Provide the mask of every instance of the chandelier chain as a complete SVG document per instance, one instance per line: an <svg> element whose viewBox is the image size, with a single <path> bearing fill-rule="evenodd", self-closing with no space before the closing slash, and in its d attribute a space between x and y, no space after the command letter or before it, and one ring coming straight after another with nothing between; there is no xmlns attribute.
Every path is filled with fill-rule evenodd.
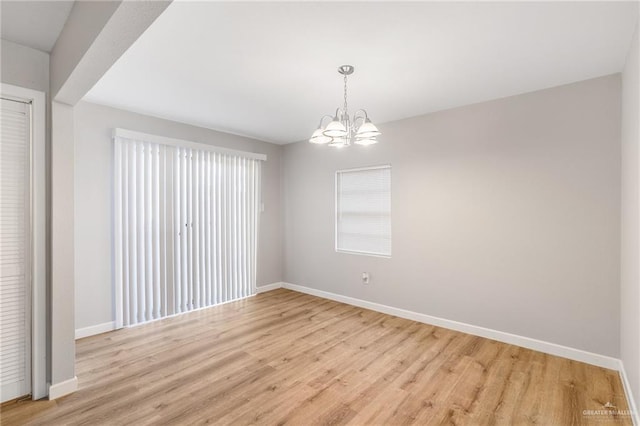
<svg viewBox="0 0 640 426"><path fill-rule="evenodd" d="M345 73L344 78L344 112L346 116L348 114L347 107L347 76Z"/></svg>

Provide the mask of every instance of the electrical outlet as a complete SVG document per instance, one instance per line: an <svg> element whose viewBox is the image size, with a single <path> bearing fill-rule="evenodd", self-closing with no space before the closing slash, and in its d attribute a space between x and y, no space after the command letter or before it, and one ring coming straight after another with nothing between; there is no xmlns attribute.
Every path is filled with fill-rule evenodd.
<svg viewBox="0 0 640 426"><path fill-rule="evenodd" d="M362 275L362 283L366 285L367 283L368 285L370 281L370 277L368 272L363 272Z"/></svg>

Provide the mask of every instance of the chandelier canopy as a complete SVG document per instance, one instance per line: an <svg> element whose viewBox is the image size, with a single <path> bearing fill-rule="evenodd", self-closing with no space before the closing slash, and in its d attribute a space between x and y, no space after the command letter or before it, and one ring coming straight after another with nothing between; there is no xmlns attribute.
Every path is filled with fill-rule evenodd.
<svg viewBox="0 0 640 426"><path fill-rule="evenodd" d="M359 145L369 145L377 143L377 138L381 133L368 117L367 112L363 109L356 111L351 120L348 113L347 92L347 76L354 72L354 67L350 65L343 65L338 68L338 72L344 76L344 104L342 108L337 108L334 116L326 115L321 118L318 128L313 133L308 142L319 144L327 144L331 146L340 148L351 145L352 142ZM331 121L325 120L328 117ZM328 124L323 125L324 121Z"/></svg>

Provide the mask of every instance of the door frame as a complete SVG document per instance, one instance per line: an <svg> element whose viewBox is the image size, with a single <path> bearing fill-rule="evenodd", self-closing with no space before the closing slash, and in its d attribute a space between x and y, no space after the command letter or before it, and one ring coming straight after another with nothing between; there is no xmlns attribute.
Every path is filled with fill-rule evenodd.
<svg viewBox="0 0 640 426"><path fill-rule="evenodd" d="M46 397L48 393L47 380L46 321L46 256L47 252L46 239L47 214L46 197L46 96L44 92L3 83L0 88L0 95L25 101L31 103L30 179L31 241L31 343L31 393L34 400Z"/></svg>

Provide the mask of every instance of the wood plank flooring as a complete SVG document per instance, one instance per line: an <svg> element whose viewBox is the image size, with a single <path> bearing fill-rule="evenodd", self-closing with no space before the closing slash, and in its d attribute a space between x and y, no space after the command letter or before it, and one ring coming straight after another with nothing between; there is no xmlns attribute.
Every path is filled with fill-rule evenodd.
<svg viewBox="0 0 640 426"><path fill-rule="evenodd" d="M41 424L46 425L184 425L210 423L221 424L307 425L326 424L376 425L433 424L478 425L575 425L632 424L629 416L585 415L583 410L601 410L608 401L621 410L628 410L617 372L461 333L282 289L228 304L140 326L82 339L77 342L78 392L55 401L31 401L3 403L0 411L1 425Z"/></svg>

